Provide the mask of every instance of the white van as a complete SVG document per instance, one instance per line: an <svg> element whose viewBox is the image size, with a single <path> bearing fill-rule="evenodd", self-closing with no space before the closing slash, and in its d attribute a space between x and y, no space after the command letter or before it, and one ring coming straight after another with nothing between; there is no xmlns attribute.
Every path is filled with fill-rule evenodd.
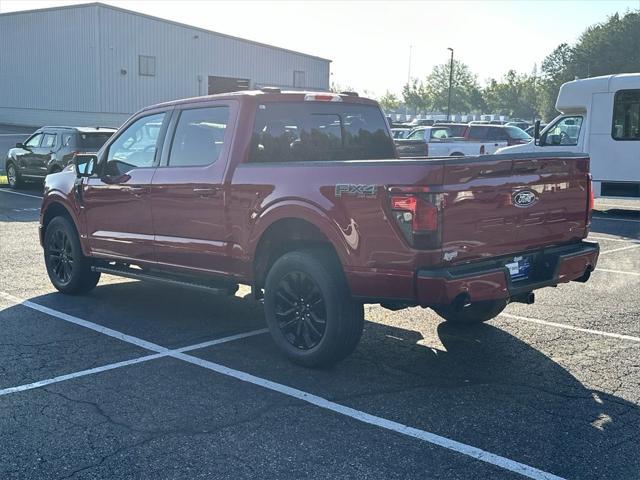
<svg viewBox="0 0 640 480"><path fill-rule="evenodd" d="M550 152L587 152L591 158L591 171L594 182L594 192L596 196L620 197L640 197L640 73L596 77L572 81L562 85L556 103L556 108L561 114L548 124L541 133L538 140L521 145L502 148L495 153Z"/></svg>

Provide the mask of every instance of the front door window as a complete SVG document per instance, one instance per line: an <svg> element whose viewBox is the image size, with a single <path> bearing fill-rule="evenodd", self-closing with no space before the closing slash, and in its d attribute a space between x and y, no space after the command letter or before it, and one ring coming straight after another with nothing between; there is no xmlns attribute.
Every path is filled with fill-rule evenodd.
<svg viewBox="0 0 640 480"><path fill-rule="evenodd" d="M118 137L109 147L107 154L107 163L105 169L106 174L112 176L123 175L135 168L151 167L155 165L158 139L165 117L165 112L140 118L128 127Z"/></svg>
<svg viewBox="0 0 640 480"><path fill-rule="evenodd" d="M565 117L556 122L550 129L545 132L541 139L541 146L577 146L583 120L583 116L572 116L570 117Z"/></svg>

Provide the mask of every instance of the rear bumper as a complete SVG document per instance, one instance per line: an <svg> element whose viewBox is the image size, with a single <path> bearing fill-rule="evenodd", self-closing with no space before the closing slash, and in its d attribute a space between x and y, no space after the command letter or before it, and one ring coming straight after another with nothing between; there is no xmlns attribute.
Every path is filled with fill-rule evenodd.
<svg viewBox="0 0 640 480"><path fill-rule="evenodd" d="M471 302L487 300L507 299L545 287L573 281L586 281L596 265L599 253L599 244L584 241L576 244L524 252L515 255L526 255L532 257L532 267L530 277L526 280L512 281L508 268L504 265L514 256L494 258L490 260L452 267L435 269L421 269L417 272L416 285L416 303L423 306L447 305L460 299Z"/></svg>

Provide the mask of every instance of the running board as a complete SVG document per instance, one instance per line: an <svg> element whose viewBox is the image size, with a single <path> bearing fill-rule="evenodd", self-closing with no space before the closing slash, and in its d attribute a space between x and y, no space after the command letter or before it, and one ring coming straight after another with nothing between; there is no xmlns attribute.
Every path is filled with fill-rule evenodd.
<svg viewBox="0 0 640 480"><path fill-rule="evenodd" d="M140 270L122 266L108 265L110 266L92 266L92 271L139 280L148 281L169 285L199 290L218 295L229 295L229 290L218 286L213 286L205 283L190 279L182 279L174 277L168 275L149 273Z"/></svg>

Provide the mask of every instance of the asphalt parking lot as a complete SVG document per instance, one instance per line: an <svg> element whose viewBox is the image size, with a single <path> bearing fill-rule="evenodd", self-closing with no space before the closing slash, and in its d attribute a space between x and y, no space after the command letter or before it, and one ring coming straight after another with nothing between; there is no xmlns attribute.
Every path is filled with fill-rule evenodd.
<svg viewBox="0 0 640 480"><path fill-rule="evenodd" d="M219 297L104 276L96 289L86 296L70 297L56 293L48 281L37 237L37 220L41 192L36 186L13 193L0 189L0 479L181 478L390 478L451 479L502 478L640 479L640 227L639 202L599 202L591 237L602 246L598 269L587 284L574 283L538 291L535 306L510 305L504 314L487 324L463 329L445 325L431 310L413 309L393 313L376 306L366 306L366 326L361 344L350 358L329 370L306 370L282 360L266 333L260 305L244 297L249 291L242 288L234 298Z"/></svg>

